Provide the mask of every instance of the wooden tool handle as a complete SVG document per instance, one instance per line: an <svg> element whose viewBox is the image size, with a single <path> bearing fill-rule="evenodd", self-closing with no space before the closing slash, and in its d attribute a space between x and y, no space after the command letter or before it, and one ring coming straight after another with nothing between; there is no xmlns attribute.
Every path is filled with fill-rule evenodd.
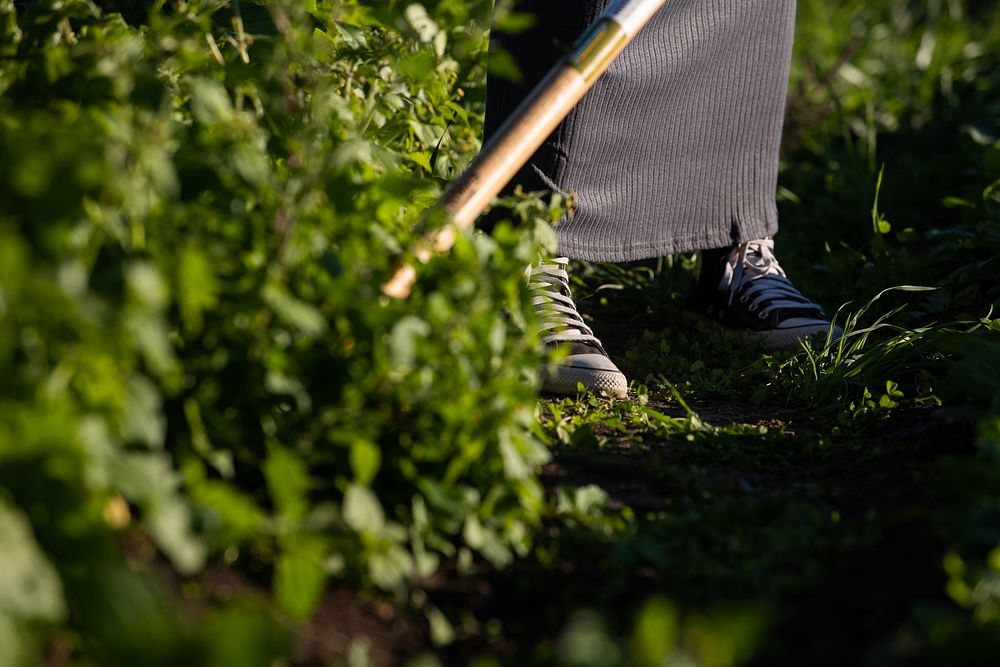
<svg viewBox="0 0 1000 667"><path fill-rule="evenodd" d="M449 224L436 233L432 239L414 254L418 262L427 262L433 254L446 252L452 247L459 232L472 226L481 213L511 180L578 103L600 76L666 0L628 0L614 5L592 25L576 44L572 52L563 58L535 88L485 146L467 170L449 187L435 206L450 220ZM416 276L414 267L408 264L401 267L382 288L384 294L398 298L408 297Z"/></svg>

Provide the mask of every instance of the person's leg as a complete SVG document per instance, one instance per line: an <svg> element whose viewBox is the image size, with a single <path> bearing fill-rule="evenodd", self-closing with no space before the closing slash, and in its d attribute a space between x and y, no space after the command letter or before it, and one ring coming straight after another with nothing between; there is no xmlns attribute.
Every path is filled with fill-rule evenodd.
<svg viewBox="0 0 1000 667"><path fill-rule="evenodd" d="M775 198L779 149L794 28L795 0L672 0L634 40L517 179L526 189L549 188L574 194L574 215L557 226L561 254L596 261L630 261L707 248L719 248L772 235L777 229ZM538 15L538 24L528 35L495 36L496 43L508 50L526 74L521 86L491 78L488 91L487 132L494 130L566 47L607 4L606 0L522 0L518 9Z"/></svg>
<svg viewBox="0 0 1000 667"><path fill-rule="evenodd" d="M608 357L601 344L577 312L569 287L566 257L556 257L533 265L527 273L534 306L538 314L545 344L566 349L567 356L562 364L540 370L542 390L549 393L575 394L579 385L601 394L622 398L627 395L628 385L626 378ZM608 0L527 0L519 3L518 10L529 12L536 17L536 24L526 31L510 36L494 31L491 37L491 50L501 50L513 56L522 77L516 82L494 74L492 67L488 81L485 139L489 139L533 88L604 9ZM566 155L563 144L568 123L563 123L508 187L508 192L518 185L529 191L564 191L556 180L561 172ZM488 216L484 226L489 227L492 216Z"/></svg>
<svg viewBox="0 0 1000 667"><path fill-rule="evenodd" d="M751 334L771 350L796 344L803 337L829 328L821 309L797 292L778 265L770 238L777 229L776 191L780 143L794 30L795 0L676 0L667 4L620 57L513 182L530 190L548 189L573 194L574 214L557 225L560 255L595 261L631 261L695 250L709 250L694 304L701 314ZM491 76L488 87L487 135L494 132L525 95L606 4L607 0L521 0L518 9L536 14L539 22L530 32L515 36L494 35L494 44L512 54L525 76L520 85ZM578 319L573 307L568 326Z"/></svg>

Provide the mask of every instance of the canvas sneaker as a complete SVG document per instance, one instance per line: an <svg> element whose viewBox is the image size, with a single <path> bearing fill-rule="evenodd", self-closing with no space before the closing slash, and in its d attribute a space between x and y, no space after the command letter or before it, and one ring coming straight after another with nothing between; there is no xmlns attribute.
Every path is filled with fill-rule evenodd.
<svg viewBox="0 0 1000 667"><path fill-rule="evenodd" d="M543 344L549 349L557 347L567 349L568 355L557 364L548 364L540 370L542 392L573 395L577 393L579 384L591 392L609 397L626 398L629 386L624 375L609 358L601 343L581 317L572 298L567 269L569 258L559 257L536 264L527 269L526 275L534 309L539 321Z"/></svg>
<svg viewBox="0 0 1000 667"><path fill-rule="evenodd" d="M710 319L730 328L744 331L747 336L759 342L764 349L770 352L796 347L805 337L830 333L831 323L821 307L803 295L789 280L774 254L774 240L768 238L737 245L727 250L707 251L702 254L702 273L694 292L690 316ZM834 339L841 337L842 329L835 326L831 334Z"/></svg>

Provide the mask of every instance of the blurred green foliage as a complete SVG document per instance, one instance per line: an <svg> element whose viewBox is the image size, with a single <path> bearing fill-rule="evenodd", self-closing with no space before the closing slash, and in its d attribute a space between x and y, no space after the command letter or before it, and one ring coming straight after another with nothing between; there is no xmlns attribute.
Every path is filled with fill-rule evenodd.
<svg viewBox="0 0 1000 667"><path fill-rule="evenodd" d="M56 636L78 660L98 664L268 664L285 646L274 614L308 618L331 577L397 592L461 554L500 566L527 552L544 503L535 470L548 454L532 431L536 342L520 274L536 253L535 241L506 227L490 238L462 238L454 252L427 264L410 300L387 301L378 288L414 243L413 223L449 178L478 148L484 81L481 58L490 3L216 2L101 3L84 0L0 4L0 397L0 569L0 663L31 663ZM205 623L183 624L168 589L135 572L136 546L148 538L180 577L215 563L267 572L279 613L247 603L205 611ZM528 202L523 215L542 224L558 213ZM219 626L244 640L215 638Z"/></svg>

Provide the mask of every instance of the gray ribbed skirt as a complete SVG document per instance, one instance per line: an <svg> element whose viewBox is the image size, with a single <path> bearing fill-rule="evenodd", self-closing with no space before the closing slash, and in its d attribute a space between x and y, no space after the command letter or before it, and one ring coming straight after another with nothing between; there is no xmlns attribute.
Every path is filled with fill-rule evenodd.
<svg viewBox="0 0 1000 667"><path fill-rule="evenodd" d="M701 249L719 248L771 235L777 230L776 181L795 17L795 0L670 0L595 86L514 181L529 190L551 190L574 196L574 213L557 225L560 254L593 261L630 261ZM513 36L494 31L493 44L512 54L524 76L519 84L495 75L488 81L486 133L491 134L583 30L607 6L609 0L521 0L517 9L538 15L536 27Z"/></svg>

